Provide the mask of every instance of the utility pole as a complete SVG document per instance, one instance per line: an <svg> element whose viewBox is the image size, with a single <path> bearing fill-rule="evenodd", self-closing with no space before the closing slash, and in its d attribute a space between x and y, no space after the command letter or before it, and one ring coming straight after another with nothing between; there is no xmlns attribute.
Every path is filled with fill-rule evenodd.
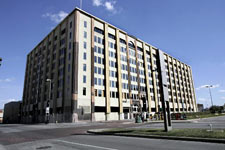
<svg viewBox="0 0 225 150"><path fill-rule="evenodd" d="M211 89L210 88L214 87L212 86L214 85L207 85L204 87L209 89L210 98L211 100L211 104L213 107L213 102L212 98Z"/></svg>

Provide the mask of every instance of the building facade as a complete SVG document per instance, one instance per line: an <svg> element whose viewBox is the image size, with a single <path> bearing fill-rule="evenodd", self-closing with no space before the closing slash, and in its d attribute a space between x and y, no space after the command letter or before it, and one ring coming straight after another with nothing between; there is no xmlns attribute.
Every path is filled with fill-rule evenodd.
<svg viewBox="0 0 225 150"><path fill-rule="evenodd" d="M27 55L26 71L25 75L22 110L22 118L23 122L44 122L46 115L46 107L50 106L50 122L75 122L79 120L90 120L94 121L105 120L114 120L131 119L137 113L143 111L153 115L160 111L163 92L162 87L166 87L169 104L169 109L173 112L196 112L196 101L193 81L191 67L176 59L155 47L148 44L141 40L136 38L106 22L82 10L76 8ZM168 85L162 84L162 77L166 78Z"/></svg>
<svg viewBox="0 0 225 150"><path fill-rule="evenodd" d="M20 123L21 119L21 106L22 102L20 101L11 101L13 102L6 103L4 106L4 112L3 119L3 123L7 124Z"/></svg>

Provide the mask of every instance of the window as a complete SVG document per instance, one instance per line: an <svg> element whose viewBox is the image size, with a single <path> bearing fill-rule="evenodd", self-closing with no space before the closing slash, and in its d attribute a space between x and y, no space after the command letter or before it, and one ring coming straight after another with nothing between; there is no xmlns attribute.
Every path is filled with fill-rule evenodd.
<svg viewBox="0 0 225 150"><path fill-rule="evenodd" d="M94 42L97 42L97 36L94 36Z"/></svg>
<svg viewBox="0 0 225 150"><path fill-rule="evenodd" d="M98 74L101 74L101 70L102 72L101 68L98 68Z"/></svg>
<svg viewBox="0 0 225 150"><path fill-rule="evenodd" d="M68 64L68 72L70 72L70 64Z"/></svg>
<svg viewBox="0 0 225 150"><path fill-rule="evenodd" d="M87 38L87 33L88 32L84 31L84 38Z"/></svg>
<svg viewBox="0 0 225 150"><path fill-rule="evenodd" d="M86 60L86 52L84 52L83 55L83 59Z"/></svg>
<svg viewBox="0 0 225 150"><path fill-rule="evenodd" d="M86 89L87 88L83 87L83 95L86 96Z"/></svg>
<svg viewBox="0 0 225 150"><path fill-rule="evenodd" d="M85 50L87 47L87 43L86 42L82 43L85 44L83 46Z"/></svg>
<svg viewBox="0 0 225 150"><path fill-rule="evenodd" d="M70 23L70 28L72 28L72 20Z"/></svg>
<svg viewBox="0 0 225 150"><path fill-rule="evenodd" d="M69 42L69 49L71 49L71 42Z"/></svg>
<svg viewBox="0 0 225 150"><path fill-rule="evenodd" d="M83 83L86 83L86 77L87 76L83 75Z"/></svg>
<svg viewBox="0 0 225 150"><path fill-rule="evenodd" d="M69 53L68 58L69 61L71 58L71 53Z"/></svg>
<svg viewBox="0 0 225 150"><path fill-rule="evenodd" d="M101 44L101 39L102 38L98 37L98 43Z"/></svg>
<svg viewBox="0 0 225 150"><path fill-rule="evenodd" d="M98 57L98 63L101 64L101 59L102 58Z"/></svg>
<svg viewBox="0 0 225 150"><path fill-rule="evenodd" d="M94 46L94 52L97 52L97 46Z"/></svg>
<svg viewBox="0 0 225 150"><path fill-rule="evenodd" d="M86 64L83 64L83 71L86 71Z"/></svg>
<svg viewBox="0 0 225 150"><path fill-rule="evenodd" d="M84 26L86 29L87 25L87 22L85 20L84 22Z"/></svg>
<svg viewBox="0 0 225 150"><path fill-rule="evenodd" d="M94 73L97 73L97 67L94 67Z"/></svg>
<svg viewBox="0 0 225 150"><path fill-rule="evenodd" d="M73 38L72 37L72 33L70 31L69 35L69 39Z"/></svg>
<svg viewBox="0 0 225 150"><path fill-rule="evenodd" d="M94 78L94 84L97 85L97 78Z"/></svg>
<svg viewBox="0 0 225 150"><path fill-rule="evenodd" d="M101 85L101 79L99 77L98 81L98 85Z"/></svg>

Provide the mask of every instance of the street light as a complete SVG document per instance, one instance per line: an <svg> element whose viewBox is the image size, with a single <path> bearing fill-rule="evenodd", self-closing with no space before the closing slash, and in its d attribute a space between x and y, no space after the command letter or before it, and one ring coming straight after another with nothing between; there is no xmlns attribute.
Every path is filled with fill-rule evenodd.
<svg viewBox="0 0 225 150"><path fill-rule="evenodd" d="M48 123L49 121L49 116L48 118L49 112L49 108L51 96L51 79L46 79L46 82L49 82L49 95L46 108L46 115L47 119L46 117Z"/></svg>
<svg viewBox="0 0 225 150"><path fill-rule="evenodd" d="M211 89L210 88L214 87L212 86L214 85L207 85L204 87L210 89L209 90L211 101L212 106L213 106L213 102L212 98Z"/></svg>
<svg viewBox="0 0 225 150"><path fill-rule="evenodd" d="M0 65L1 67L2 58L0 56Z"/></svg>

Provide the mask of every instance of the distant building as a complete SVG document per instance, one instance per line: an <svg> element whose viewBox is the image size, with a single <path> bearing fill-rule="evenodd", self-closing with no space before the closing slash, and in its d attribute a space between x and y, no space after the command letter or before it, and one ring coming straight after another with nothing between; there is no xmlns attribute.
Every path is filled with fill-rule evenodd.
<svg viewBox="0 0 225 150"><path fill-rule="evenodd" d="M3 109L0 109L0 123L3 123L3 113L4 113Z"/></svg>
<svg viewBox="0 0 225 150"><path fill-rule="evenodd" d="M3 123L20 123L21 115L21 101L16 101L18 102L10 102L6 104L5 104L4 108Z"/></svg>
<svg viewBox="0 0 225 150"><path fill-rule="evenodd" d="M203 104L197 104L198 112L203 112L204 108Z"/></svg>

